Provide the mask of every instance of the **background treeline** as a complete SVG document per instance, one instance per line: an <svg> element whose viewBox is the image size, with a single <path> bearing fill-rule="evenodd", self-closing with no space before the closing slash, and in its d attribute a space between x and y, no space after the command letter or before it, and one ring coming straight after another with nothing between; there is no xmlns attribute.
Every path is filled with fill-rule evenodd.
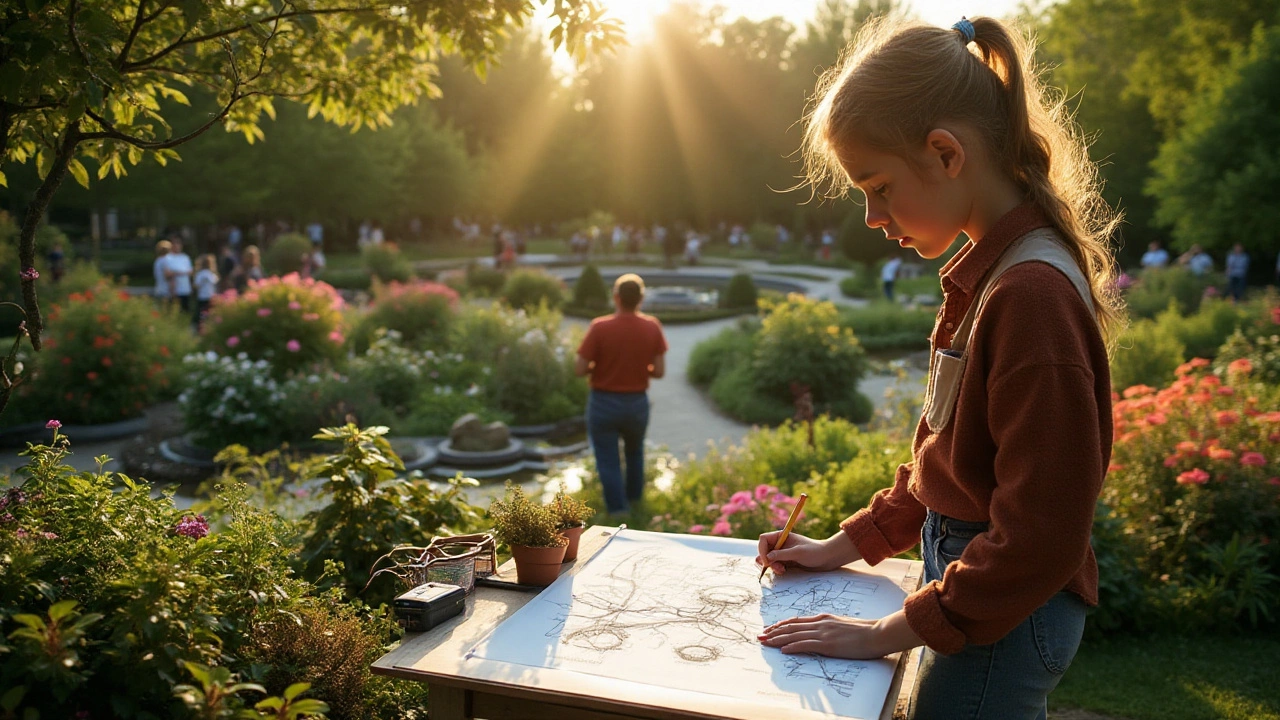
<svg viewBox="0 0 1280 720"><path fill-rule="evenodd" d="M807 191L779 192L796 185L802 110L820 72L832 64L865 18L902 7L893 0L826 0L801 29L778 17L755 22L696 5L676 5L657 22L652 35L563 77L537 29L514 29L499 62L482 81L455 58L440 58L439 97L397 111L393 127L353 133L307 118L304 107L277 102L277 118L264 125L265 139L251 146L238 135L214 131L181 149L182 162L134 168L124 180L106 179L85 190L69 184L60 191L50 218L77 233L93 210L119 209L127 224L247 225L261 221L324 222L337 243L351 242L361 220L381 220L393 238L417 216L429 231L445 231L454 215L512 224L555 223L607 209L624 223L685 222L704 229L722 222L782 224L803 235L837 227L846 248L862 246L861 208L851 202L806 204ZM1280 150L1271 140L1280 125L1280 0L1069 0L1025 9L1020 19L1035 28L1050 82L1064 92L1103 167L1107 199L1127 213L1121 259L1132 265L1149 240L1169 241L1178 250L1197 242L1220 254L1235 241L1252 251L1273 253L1280 244ZM23 165L10 172L10 189L0 193L0 207L17 211L35 187L34 169ZM194 95L191 108L175 108L174 129L194 126L213 106ZM870 242L872 257L891 248Z"/></svg>

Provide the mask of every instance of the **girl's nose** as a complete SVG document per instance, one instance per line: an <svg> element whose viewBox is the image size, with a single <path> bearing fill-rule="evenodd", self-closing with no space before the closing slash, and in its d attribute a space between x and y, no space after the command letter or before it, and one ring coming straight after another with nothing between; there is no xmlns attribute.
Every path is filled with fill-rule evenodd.
<svg viewBox="0 0 1280 720"><path fill-rule="evenodd" d="M868 227L873 229L886 227L889 223L889 218L886 212L882 209L874 207L872 203L868 202L866 206L865 222Z"/></svg>

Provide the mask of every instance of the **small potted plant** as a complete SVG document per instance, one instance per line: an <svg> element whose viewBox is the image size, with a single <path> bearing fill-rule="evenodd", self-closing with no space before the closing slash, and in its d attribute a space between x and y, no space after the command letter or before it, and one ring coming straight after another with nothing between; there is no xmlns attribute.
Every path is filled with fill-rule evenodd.
<svg viewBox="0 0 1280 720"><path fill-rule="evenodd" d="M568 562L576 559L580 538L585 528L585 522L596 513L590 506L566 493L562 485L550 506L557 519L559 532L568 540L567 550L563 561Z"/></svg>
<svg viewBox="0 0 1280 720"><path fill-rule="evenodd" d="M558 577L568 541L559 533L557 517L552 510L528 497L520 487L507 484L505 496L492 502L489 512L494 522L496 538L509 546L516 564L518 582L526 585L545 586L551 584Z"/></svg>

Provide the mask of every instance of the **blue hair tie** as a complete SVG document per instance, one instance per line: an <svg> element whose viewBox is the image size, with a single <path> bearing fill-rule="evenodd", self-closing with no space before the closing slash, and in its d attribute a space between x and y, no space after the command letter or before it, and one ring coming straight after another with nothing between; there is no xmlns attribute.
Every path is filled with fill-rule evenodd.
<svg viewBox="0 0 1280 720"><path fill-rule="evenodd" d="M974 24L965 17L962 17L962 19L954 24L951 29L959 32L963 39L966 45L975 40L976 32Z"/></svg>

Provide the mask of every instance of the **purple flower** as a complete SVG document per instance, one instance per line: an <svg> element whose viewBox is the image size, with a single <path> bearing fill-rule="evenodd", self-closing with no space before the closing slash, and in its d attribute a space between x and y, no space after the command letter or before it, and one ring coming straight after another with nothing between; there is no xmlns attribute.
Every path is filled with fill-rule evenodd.
<svg viewBox="0 0 1280 720"><path fill-rule="evenodd" d="M14 516L10 513L5 513L2 515L0 515L0 524L12 522L15 520Z"/></svg>
<svg viewBox="0 0 1280 720"><path fill-rule="evenodd" d="M175 529L175 533L197 540L206 536L209 534L209 527L205 518L201 514L194 517L188 516L184 516Z"/></svg>
<svg viewBox="0 0 1280 720"><path fill-rule="evenodd" d="M37 270L31 266L21 271L20 276L23 281L33 281L39 278L40 276Z"/></svg>
<svg viewBox="0 0 1280 720"><path fill-rule="evenodd" d="M56 430L62 428L62 423L55 419L50 419L46 424L46 429L51 429Z"/></svg>
<svg viewBox="0 0 1280 720"><path fill-rule="evenodd" d="M25 502L27 498L26 494L21 489L15 488L10 488L2 495L0 495L0 512L12 505L19 505Z"/></svg>

